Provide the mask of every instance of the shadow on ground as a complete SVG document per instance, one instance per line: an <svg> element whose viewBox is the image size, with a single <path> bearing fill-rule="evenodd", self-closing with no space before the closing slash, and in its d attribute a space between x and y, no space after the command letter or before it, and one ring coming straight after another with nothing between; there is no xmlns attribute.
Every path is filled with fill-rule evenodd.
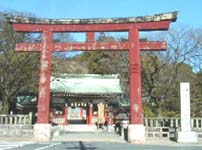
<svg viewBox="0 0 202 150"><path fill-rule="evenodd" d="M77 146L77 144L74 144L71 146L66 147L67 150L94 150L99 149L89 144L85 144L81 141L79 141Z"/></svg>

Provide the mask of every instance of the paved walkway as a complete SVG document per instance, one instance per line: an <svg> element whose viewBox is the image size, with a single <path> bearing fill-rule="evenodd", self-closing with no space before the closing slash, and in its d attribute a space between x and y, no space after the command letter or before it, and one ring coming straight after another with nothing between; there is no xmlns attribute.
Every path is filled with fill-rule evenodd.
<svg viewBox="0 0 202 150"><path fill-rule="evenodd" d="M13 150L200 150L202 149L202 145L145 145L147 144L139 145L131 144L127 143L107 142L97 142L79 141L70 141L66 142L45 142L25 143L16 143L13 145L8 145L11 143L1 143L5 145L5 147L0 147L1 150L10 149L10 148Z"/></svg>
<svg viewBox="0 0 202 150"><path fill-rule="evenodd" d="M84 133L77 132L73 132L69 133L67 132L65 133L64 133L59 136L54 136L52 139L52 141L89 141L93 142L91 141L113 142L126 143L126 142L122 137L117 134L113 133L101 132L87 132L89 133L82 132Z"/></svg>
<svg viewBox="0 0 202 150"><path fill-rule="evenodd" d="M194 143L177 143L177 142L166 139L146 139L146 142L142 145L155 145L170 146L193 146L191 145L197 146L201 146L201 150L202 150L202 142Z"/></svg>
<svg viewBox="0 0 202 150"><path fill-rule="evenodd" d="M113 133L101 132L87 132L89 133L82 132L84 133L78 132L70 132L68 133L64 133L59 136L56 136L52 138L52 142L69 142L73 141L78 142L82 141L83 142L97 142L114 143L118 143L122 144L127 143L121 136L112 132ZM202 142L194 143L185 143L187 144L181 143L177 143L173 141L171 141L167 139L146 139L146 143L142 145L151 145L170 146L191 146L198 146L202 148ZM37 142L33 140L33 138L12 137L0 137L0 142L5 141L9 141L14 143L17 142L24 142L22 141L31 142Z"/></svg>
<svg viewBox="0 0 202 150"><path fill-rule="evenodd" d="M124 138L119 135L112 132L113 133L101 132L83 133L74 133L70 132L72 133L65 133L59 136L53 137L52 141L58 141L56 142L63 141L77 141L77 142L81 141L86 142L96 142L121 143L127 143L127 142ZM188 145L186 146L192 145L197 146L201 146L201 150L202 148L202 142L194 143L178 143L174 141L172 141L168 139L146 139L146 142L142 145L154 145L171 146L183 146Z"/></svg>

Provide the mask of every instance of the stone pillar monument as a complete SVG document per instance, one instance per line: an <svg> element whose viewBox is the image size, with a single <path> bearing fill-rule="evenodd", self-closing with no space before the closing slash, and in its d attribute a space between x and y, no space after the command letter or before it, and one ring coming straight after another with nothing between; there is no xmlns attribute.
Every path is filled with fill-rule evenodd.
<svg viewBox="0 0 202 150"><path fill-rule="evenodd" d="M177 141L182 143L193 142L197 142L197 136L195 132L191 131L191 126L190 109L190 88L189 83L180 83L180 91L181 107L181 131L178 132L178 137Z"/></svg>

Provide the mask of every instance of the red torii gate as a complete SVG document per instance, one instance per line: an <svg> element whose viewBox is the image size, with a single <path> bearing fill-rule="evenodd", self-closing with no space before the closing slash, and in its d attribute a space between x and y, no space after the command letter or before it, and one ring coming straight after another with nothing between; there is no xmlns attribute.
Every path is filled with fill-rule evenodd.
<svg viewBox="0 0 202 150"><path fill-rule="evenodd" d="M173 12L169 13L164 13L151 16L135 17L126 18L92 19L49 19L29 18L13 16L6 16L7 21L13 25L14 31L19 32L41 32L43 37L41 43L16 43L16 51L36 51L40 52L40 75L38 95L37 116L37 124L49 124L49 116L50 94L50 79L51 73L52 51L64 51L79 50L83 51L104 50L125 50L129 51L129 58L130 80L130 120L131 128L129 125L129 141L133 142L144 142L144 131L142 110L141 87L141 72L140 55L140 51L161 50L165 50L167 47L166 42L144 42L139 40L139 31L145 31L168 30L170 23L176 21L177 17L177 12ZM80 43L53 43L53 32L86 32L86 42ZM129 33L129 40L125 42L96 42L95 37L95 32L111 32L114 31L118 32L125 31ZM42 128L41 132L45 132Z"/></svg>

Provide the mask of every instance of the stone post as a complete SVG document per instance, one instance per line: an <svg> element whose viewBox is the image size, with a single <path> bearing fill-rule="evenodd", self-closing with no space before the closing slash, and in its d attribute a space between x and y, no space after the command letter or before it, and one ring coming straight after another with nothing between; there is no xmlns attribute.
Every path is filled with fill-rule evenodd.
<svg viewBox="0 0 202 150"><path fill-rule="evenodd" d="M177 141L183 143L192 142L197 142L197 137L195 132L191 131L191 125L190 108L190 87L189 83L180 83L180 91L181 107L181 130L182 131L178 132L178 137Z"/></svg>
<svg viewBox="0 0 202 150"><path fill-rule="evenodd" d="M32 116L33 116L31 111L30 113L29 111L29 123L31 126L32 122Z"/></svg>

